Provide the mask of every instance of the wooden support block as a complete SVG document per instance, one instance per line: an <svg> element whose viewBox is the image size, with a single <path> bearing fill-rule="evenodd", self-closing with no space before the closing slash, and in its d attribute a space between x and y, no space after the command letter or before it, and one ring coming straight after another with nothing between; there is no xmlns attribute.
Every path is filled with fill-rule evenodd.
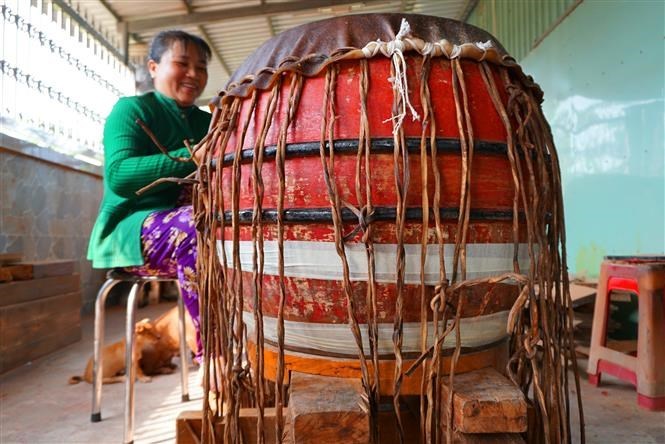
<svg viewBox="0 0 665 444"><path fill-rule="evenodd" d="M289 405L292 437L295 444L314 443L366 443L370 441L369 422L369 415L361 406L363 391L360 380L309 375L296 372L292 372L291 377Z"/></svg>
<svg viewBox="0 0 665 444"><path fill-rule="evenodd" d="M184 411L179 414L176 419L176 437L175 435L176 444L199 444L201 440L202 416L202 412L200 411Z"/></svg>
<svg viewBox="0 0 665 444"><path fill-rule="evenodd" d="M462 433L520 433L527 430L527 404L523 394L511 381L492 368L485 368L471 372L455 375L453 386L453 420L454 428ZM442 386L442 406L447 406L449 391L447 386ZM448 413L444 412L444 419Z"/></svg>
<svg viewBox="0 0 665 444"><path fill-rule="evenodd" d="M201 440L202 420L202 411L184 411L177 416L176 421L176 444L199 444ZM254 408L241 408L239 414L239 423L242 435L242 442L249 443L257 442L257 432L258 410ZM275 437L275 408L266 408L264 411L264 419L265 443L276 442ZM214 425L215 435L214 442L222 442L224 434L224 425L221 419ZM284 409L284 415L288 418L288 409ZM290 442L287 438L281 441L286 444Z"/></svg>
<svg viewBox="0 0 665 444"><path fill-rule="evenodd" d="M257 437L257 432L258 410L254 408L240 408L239 422L243 437L243 441L246 443L253 443L258 442ZM275 408L264 408L264 434L266 443L276 442L275 436L276 428L276 421ZM285 420L289 417L289 410L284 408L283 413ZM287 440L283 440L283 442L290 442Z"/></svg>

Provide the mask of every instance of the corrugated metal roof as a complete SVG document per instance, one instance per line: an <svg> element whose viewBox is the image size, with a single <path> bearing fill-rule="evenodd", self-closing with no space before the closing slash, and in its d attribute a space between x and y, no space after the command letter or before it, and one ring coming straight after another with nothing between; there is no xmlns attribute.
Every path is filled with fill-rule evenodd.
<svg viewBox="0 0 665 444"><path fill-rule="evenodd" d="M558 22L580 4L582 0L560 0L547 2L508 2L498 3L480 2L468 18L468 23L485 29L496 37L508 51L518 61L525 57Z"/></svg>
<svg viewBox="0 0 665 444"><path fill-rule="evenodd" d="M140 1L126 0L63 0L76 10L117 48L122 51L120 24L127 24L130 30L130 48L131 62L140 65L147 55L148 43L155 34L163 29L178 28L204 37L212 47L214 55L209 66L209 81L200 101L206 102L224 87L229 77L257 47L272 36L285 30L306 23L345 14L383 12L409 12L459 19L463 19L474 0L371 0L361 1L343 0L335 1L313 0L147 0Z"/></svg>

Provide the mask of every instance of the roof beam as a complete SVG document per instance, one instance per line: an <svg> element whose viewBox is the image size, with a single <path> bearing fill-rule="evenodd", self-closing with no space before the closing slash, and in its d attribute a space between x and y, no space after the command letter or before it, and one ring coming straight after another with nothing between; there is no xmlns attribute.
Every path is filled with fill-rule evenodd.
<svg viewBox="0 0 665 444"><path fill-rule="evenodd" d="M113 8L108 2L107 0L99 0L99 3L113 16L116 21L116 31L119 32L117 28L117 24L123 21L121 17ZM131 34L130 36L135 42L139 43L143 43L142 39L136 34Z"/></svg>
<svg viewBox="0 0 665 444"><path fill-rule="evenodd" d="M271 16L267 15L266 17L265 15L266 20L270 33L271 37L274 37L276 34L273 22ZM261 5L265 5L266 4L266 0L261 0Z"/></svg>
<svg viewBox="0 0 665 444"><path fill-rule="evenodd" d="M207 43L210 48L212 53L217 59L225 73L226 77L230 77L231 71L227 63L222 56L220 51L218 49L214 44L209 35L202 25L197 25L197 29L199 33ZM194 14L193 9L189 0L182 0L185 7L187 11L188 15Z"/></svg>
<svg viewBox="0 0 665 444"><path fill-rule="evenodd" d="M478 0L467 0L467 2L459 18L458 19L462 22L466 23L470 16L473 11L477 5L478 4Z"/></svg>
<svg viewBox="0 0 665 444"><path fill-rule="evenodd" d="M242 18L262 16L270 16L289 13L294 13L322 8L351 4L362 4L385 3L387 0L367 0L363 1L355 0L297 0L281 3L268 3L257 5L197 12L185 15L178 15L162 16L145 19L128 20L128 32L143 32L162 28L209 24L215 22L220 22Z"/></svg>

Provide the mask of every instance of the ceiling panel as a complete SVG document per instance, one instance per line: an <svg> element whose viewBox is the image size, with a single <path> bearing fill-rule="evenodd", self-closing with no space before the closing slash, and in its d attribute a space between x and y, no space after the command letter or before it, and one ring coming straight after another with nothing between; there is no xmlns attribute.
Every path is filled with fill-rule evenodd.
<svg viewBox="0 0 665 444"><path fill-rule="evenodd" d="M177 28L204 37L212 47L214 54L209 67L209 84L199 101L205 103L225 85L231 72L239 67L250 54L265 41L275 34L302 24L345 14L384 12L411 12L460 19L473 0L369 0L361 1L345 0L335 1L313 0L148 0L139 1L118 0L65 0L98 29L114 46L119 47L121 41L117 26L119 21L127 22L141 30L130 34L130 52L133 62L141 63L147 53L148 43L159 30ZM150 22L136 22L151 18Z"/></svg>

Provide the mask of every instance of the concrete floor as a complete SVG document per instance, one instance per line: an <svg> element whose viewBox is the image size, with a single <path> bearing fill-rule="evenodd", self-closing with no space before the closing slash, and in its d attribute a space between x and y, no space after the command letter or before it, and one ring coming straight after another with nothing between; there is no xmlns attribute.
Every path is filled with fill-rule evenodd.
<svg viewBox="0 0 665 444"><path fill-rule="evenodd" d="M91 388L90 384L67 385L69 376L81 374L92 351L92 316L87 316L82 319L83 338L80 342L0 376L0 443L121 443L123 433L123 406L124 384L104 385L102 401L102 423L90 423ZM665 443L665 412L649 412L637 407L635 389L610 377L604 377L603 385L599 388L591 387L583 377L582 388L585 412L587 443ZM182 410L200 410L202 406L202 392L195 379L195 369L190 367L190 403L180 403L179 373L154 377L151 383L136 383L136 396L135 443L164 443L175 442L175 418ZM124 324L124 309L110 308L107 315L107 342L121 338ZM153 318L170 308L173 304L159 304L140 309L136 316ZM579 360L581 368L586 369L586 360Z"/></svg>
<svg viewBox="0 0 665 444"><path fill-rule="evenodd" d="M121 443L123 438L124 384L104 385L102 395L102 422L90 423L90 415L92 392L91 385L84 382L71 386L66 382L71 375L81 375L92 352L93 322L92 315L82 318L82 340L57 352L0 376L0 444L17 443ZM196 380L196 368L190 365L190 402L181 403L180 373L156 376L150 383L135 383L135 443L169 443L175 441L175 418L182 410L193 410L198 411L202 409L202 391ZM105 343L113 342L123 337L124 321L124 309L113 307L107 310ZM137 320L146 317L154 319L174 305L162 303L137 310Z"/></svg>

